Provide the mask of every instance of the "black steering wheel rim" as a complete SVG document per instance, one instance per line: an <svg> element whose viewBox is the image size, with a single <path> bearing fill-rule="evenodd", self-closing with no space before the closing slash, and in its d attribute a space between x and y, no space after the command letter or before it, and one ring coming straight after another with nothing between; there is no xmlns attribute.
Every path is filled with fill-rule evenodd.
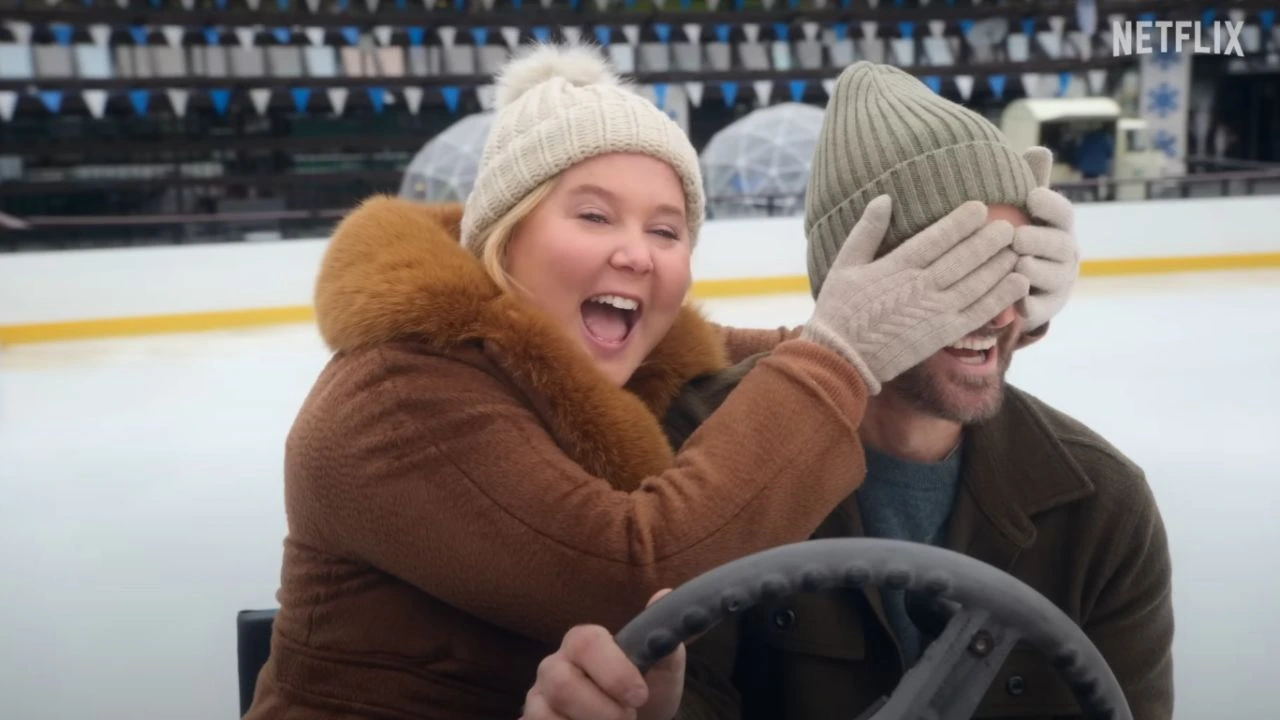
<svg viewBox="0 0 1280 720"><path fill-rule="evenodd" d="M1009 630L1009 645L1019 638L1046 655L1069 686L1086 718L1102 720L1133 720L1123 692L1107 662L1082 629L1049 600L1018 579L986 563L951 550L903 541L867 538L810 540L767 550L727 563L683 584L636 616L615 637L628 658L643 672L685 642L730 617L760 603L780 599L798 592L878 586L907 590L970 611L976 611L990 627ZM887 704L886 712L874 715L875 720L896 720L907 716L897 701L907 682L906 677ZM936 665L946 650L930 647L918 668L930 662ZM977 704L971 688L965 701Z"/></svg>

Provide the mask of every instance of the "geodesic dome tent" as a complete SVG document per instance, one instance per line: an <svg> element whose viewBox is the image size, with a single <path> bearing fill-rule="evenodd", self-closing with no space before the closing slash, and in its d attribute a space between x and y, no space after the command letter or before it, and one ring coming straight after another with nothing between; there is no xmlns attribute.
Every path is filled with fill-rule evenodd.
<svg viewBox="0 0 1280 720"><path fill-rule="evenodd" d="M423 146L406 167L399 192L400 198L428 202L462 202L470 192L476 177L478 165L494 114L486 112L467 116L434 137Z"/></svg>
<svg viewBox="0 0 1280 720"><path fill-rule="evenodd" d="M714 135L701 154L701 162L707 191L709 216L717 217L799 213L803 211L803 198L809 175L811 162L824 114L822 108L800 103L783 103L754 111Z"/></svg>

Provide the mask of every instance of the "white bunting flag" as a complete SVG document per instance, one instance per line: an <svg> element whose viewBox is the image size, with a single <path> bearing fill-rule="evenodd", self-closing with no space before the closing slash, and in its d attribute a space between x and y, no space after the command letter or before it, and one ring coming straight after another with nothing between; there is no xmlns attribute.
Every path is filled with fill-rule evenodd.
<svg viewBox="0 0 1280 720"><path fill-rule="evenodd" d="M176 116L180 118L185 117L187 110L190 90L175 88L167 90L167 95L171 106Z"/></svg>
<svg viewBox="0 0 1280 720"><path fill-rule="evenodd" d="M424 95L424 90L419 87L406 87L403 91L405 98L406 104L412 115L418 116Z"/></svg>
<svg viewBox="0 0 1280 720"><path fill-rule="evenodd" d="M761 105L765 106L769 105L774 85L772 81L766 80L753 82L753 87L757 97Z"/></svg>
<svg viewBox="0 0 1280 720"><path fill-rule="evenodd" d="M17 91L0 91L0 120L7 122L12 120L17 105L18 95Z"/></svg>
<svg viewBox="0 0 1280 720"><path fill-rule="evenodd" d="M342 115L344 111L349 92L347 88L328 88L327 95L335 115Z"/></svg>
<svg viewBox="0 0 1280 720"><path fill-rule="evenodd" d="M1091 94L1096 95L1100 95L1105 94L1107 75L1106 69L1096 69L1087 71L1087 81Z"/></svg>
<svg viewBox="0 0 1280 720"><path fill-rule="evenodd" d="M103 118L108 98L108 93L104 90L83 90L82 97L93 118L98 119Z"/></svg>
<svg viewBox="0 0 1280 720"><path fill-rule="evenodd" d="M1040 77L1036 74L1032 73L1025 73L1021 75L1022 83L1027 96L1034 99L1039 97L1038 93Z"/></svg>
<svg viewBox="0 0 1280 720"><path fill-rule="evenodd" d="M103 47L107 45L110 39L112 32L111 26L106 24L94 24L89 27L89 34L94 45L98 47Z"/></svg>
<svg viewBox="0 0 1280 720"><path fill-rule="evenodd" d="M163 34L170 47L175 48L182 47L186 29L185 26L167 25L162 28Z"/></svg>
<svg viewBox="0 0 1280 720"><path fill-rule="evenodd" d="M11 33L13 34L15 43L19 45L30 45L31 38L33 33L33 28L31 24L24 22L11 21L6 23Z"/></svg>
<svg viewBox="0 0 1280 720"><path fill-rule="evenodd" d="M1066 19L1064 16L1051 16L1048 22L1050 27L1050 31L1059 39L1063 37L1065 29Z"/></svg>
<svg viewBox="0 0 1280 720"><path fill-rule="evenodd" d="M1062 51L1063 37L1050 32L1040 32L1037 36L1041 46L1050 59L1060 59L1062 56Z"/></svg>
<svg viewBox="0 0 1280 720"><path fill-rule="evenodd" d="M256 88L249 91L251 102L260 116L265 116L269 105L272 92L270 88Z"/></svg>
<svg viewBox="0 0 1280 720"><path fill-rule="evenodd" d="M1068 34L1068 44L1074 51L1074 56L1081 59L1088 60L1092 58L1092 45L1090 37L1083 32L1079 31L1074 31Z"/></svg>
<svg viewBox="0 0 1280 720"><path fill-rule="evenodd" d="M704 84L701 82L687 82L684 85L689 102L695 107L700 107L703 98Z"/></svg>

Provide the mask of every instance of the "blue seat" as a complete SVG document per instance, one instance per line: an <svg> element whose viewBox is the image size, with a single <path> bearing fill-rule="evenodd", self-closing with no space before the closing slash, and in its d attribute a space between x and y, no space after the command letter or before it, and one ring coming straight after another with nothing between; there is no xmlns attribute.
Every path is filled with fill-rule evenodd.
<svg viewBox="0 0 1280 720"><path fill-rule="evenodd" d="M239 612L236 619L237 633L237 647L239 694L241 718L246 714L252 703L259 674L269 656L273 622L277 612L274 608L267 610L244 610Z"/></svg>

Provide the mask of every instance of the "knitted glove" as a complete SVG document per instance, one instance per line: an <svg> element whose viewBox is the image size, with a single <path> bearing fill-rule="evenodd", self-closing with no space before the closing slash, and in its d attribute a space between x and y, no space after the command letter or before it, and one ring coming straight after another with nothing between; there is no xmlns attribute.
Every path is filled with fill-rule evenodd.
<svg viewBox="0 0 1280 720"><path fill-rule="evenodd" d="M1079 274L1080 254L1074 231L1073 207L1068 199L1048 188L1052 156L1045 148L1029 148L1024 155L1040 185L1028 194L1027 207L1033 223L1015 229L1012 249L1020 256L1015 270L1031 281L1030 295L1019 304L1019 311L1025 318L1023 333L1031 333L1041 328L1065 306Z"/></svg>
<svg viewBox="0 0 1280 720"><path fill-rule="evenodd" d="M983 325L1028 293L1028 279L1012 271L1018 259L1010 247L1014 228L1005 221L986 223L987 207L978 201L965 203L882 258L872 261L889 227L892 201L886 194L873 200L848 236L820 290L813 315L801 331L801 338L826 346L846 358L862 375L871 394L878 394L883 384Z"/></svg>

